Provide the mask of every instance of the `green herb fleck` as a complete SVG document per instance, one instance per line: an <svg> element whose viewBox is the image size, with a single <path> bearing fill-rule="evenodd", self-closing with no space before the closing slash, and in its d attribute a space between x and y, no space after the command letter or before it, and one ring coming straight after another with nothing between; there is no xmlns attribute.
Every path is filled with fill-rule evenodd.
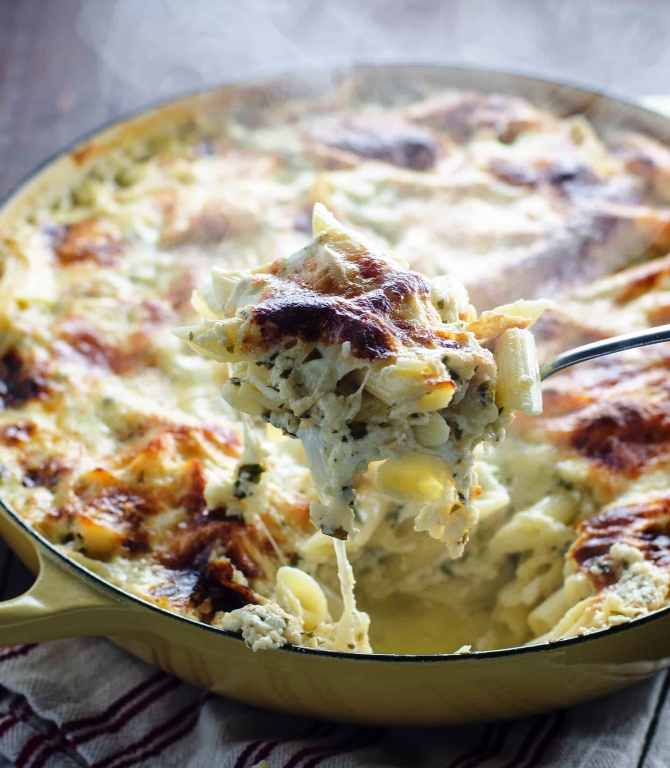
<svg viewBox="0 0 670 768"><path fill-rule="evenodd" d="M266 470L261 464L246 464L240 466L237 474L237 478L233 487L233 495L240 500L246 498L248 494L244 487L248 484L255 485L259 483L261 476Z"/></svg>

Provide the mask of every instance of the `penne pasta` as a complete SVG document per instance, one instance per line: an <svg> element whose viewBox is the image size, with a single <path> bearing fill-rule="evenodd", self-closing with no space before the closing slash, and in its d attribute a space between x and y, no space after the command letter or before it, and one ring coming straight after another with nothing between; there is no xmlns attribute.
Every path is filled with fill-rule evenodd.
<svg viewBox="0 0 670 768"><path fill-rule="evenodd" d="M535 416L542 412L542 396L540 386L539 365L533 335L525 329L511 328L504 331L496 342L495 355L498 372L498 380L496 392L496 403L499 408L521 411Z"/></svg>

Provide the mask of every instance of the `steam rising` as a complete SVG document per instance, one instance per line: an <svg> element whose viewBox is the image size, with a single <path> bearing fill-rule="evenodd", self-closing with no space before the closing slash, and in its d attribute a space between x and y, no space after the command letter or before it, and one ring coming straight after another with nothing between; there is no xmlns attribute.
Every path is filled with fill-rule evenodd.
<svg viewBox="0 0 670 768"><path fill-rule="evenodd" d="M121 109L193 89L250 76L330 64L345 65L375 61L464 63L589 79L599 84L639 93L670 92L670 47L662 44L670 27L670 19L658 3L563 0L559 2L522 2L518 0L374 0L195 0L86 0L78 21L78 32L99 57L102 97Z"/></svg>

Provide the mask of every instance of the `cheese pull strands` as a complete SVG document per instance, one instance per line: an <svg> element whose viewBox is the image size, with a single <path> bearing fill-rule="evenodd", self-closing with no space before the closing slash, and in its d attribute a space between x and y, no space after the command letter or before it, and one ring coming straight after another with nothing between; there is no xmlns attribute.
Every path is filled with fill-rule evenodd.
<svg viewBox="0 0 670 768"><path fill-rule="evenodd" d="M334 649L347 652L373 653L368 638L370 620L369 615L357 609L354 592L355 581L353 571L347 556L345 541L335 539L333 540L343 601L343 609L342 614L336 625Z"/></svg>
<svg viewBox="0 0 670 768"><path fill-rule="evenodd" d="M267 453L263 447L257 431L254 425L252 417L246 413L242 413L244 448L241 463L244 465L251 464L263 466L267 457Z"/></svg>

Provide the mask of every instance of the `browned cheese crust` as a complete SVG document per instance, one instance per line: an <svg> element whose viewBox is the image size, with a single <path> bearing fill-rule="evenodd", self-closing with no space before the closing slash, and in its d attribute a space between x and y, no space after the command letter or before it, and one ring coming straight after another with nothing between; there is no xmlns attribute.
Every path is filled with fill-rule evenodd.
<svg viewBox="0 0 670 768"><path fill-rule="evenodd" d="M252 333L240 342L241 351L271 349L292 341L323 342L329 345L349 342L353 356L369 360L382 359L397 355L405 347L417 346L454 349L467 342L466 334L455 334L416 323L416 317L434 313L430 300L430 287L419 273L394 268L388 262L367 252L364 246L342 235L337 243L335 236L329 234L329 246L340 249L346 259L346 275L324 267L316 252L303 262L299 271L288 275L280 288L266 288L253 310ZM268 273L276 276L281 269L281 263L269 266ZM346 252L354 248L358 249L356 254Z"/></svg>

